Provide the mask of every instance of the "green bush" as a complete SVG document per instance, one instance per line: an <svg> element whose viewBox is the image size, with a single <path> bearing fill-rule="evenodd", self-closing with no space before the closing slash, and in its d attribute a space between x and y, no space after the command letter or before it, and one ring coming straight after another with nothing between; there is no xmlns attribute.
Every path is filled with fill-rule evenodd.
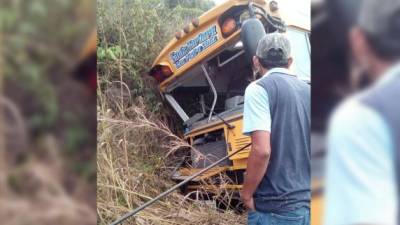
<svg viewBox="0 0 400 225"><path fill-rule="evenodd" d="M131 0L120 1L108 0L100 0L98 3L97 20L98 24L98 48L97 52L98 60L98 74L100 82L100 91L105 92L111 81L121 81L127 84L133 99L138 97L142 97L144 102L153 113L158 113L162 114L163 108L155 86L157 86L147 75L153 61L178 29L182 27L193 18L198 16L214 5L213 1L209 0L206 1L202 0L193 1L185 0Z"/></svg>

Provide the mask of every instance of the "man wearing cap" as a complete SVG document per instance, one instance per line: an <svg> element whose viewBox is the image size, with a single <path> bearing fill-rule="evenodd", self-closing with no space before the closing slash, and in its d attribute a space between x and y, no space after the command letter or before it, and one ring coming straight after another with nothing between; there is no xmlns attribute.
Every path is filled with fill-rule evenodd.
<svg viewBox="0 0 400 225"><path fill-rule="evenodd" d="M400 143L400 22L400 0L364 0L360 10L358 21L350 31L350 43L352 50L355 64L373 81L372 85L363 91L349 98L337 108L331 119L328 134L328 148L326 186L325 225L383 224L388 225L398 225L398 195L400 166L399 165Z"/></svg>
<svg viewBox="0 0 400 225"><path fill-rule="evenodd" d="M309 225L310 217L310 146L310 86L298 78L288 70L292 62L290 55L290 42L284 34L272 33L263 37L259 42L256 53L253 59L254 68L262 77L249 85L245 93L243 134L251 136L252 148L248 159L246 175L241 196L243 202L248 209L248 225L284 224Z"/></svg>

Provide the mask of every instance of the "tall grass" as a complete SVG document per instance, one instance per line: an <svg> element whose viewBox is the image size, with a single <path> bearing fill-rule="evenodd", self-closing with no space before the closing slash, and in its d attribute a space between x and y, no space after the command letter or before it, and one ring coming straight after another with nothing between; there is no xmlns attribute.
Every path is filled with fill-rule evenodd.
<svg viewBox="0 0 400 225"><path fill-rule="evenodd" d="M115 112L106 107L105 101L100 102L98 118L99 122L98 131L97 175L98 197L97 201L99 224L107 224L116 219L120 216L156 196L175 184L170 180L170 174L177 162L172 153L181 148L189 149L188 144L172 133L170 129L153 114L149 113L144 104L138 100L137 104L125 108L119 107L120 111ZM195 201L189 200L179 193L175 192L141 212L135 217L130 220L131 224L239 224L243 224L243 218L231 211L219 212L213 204L208 204L203 201Z"/></svg>

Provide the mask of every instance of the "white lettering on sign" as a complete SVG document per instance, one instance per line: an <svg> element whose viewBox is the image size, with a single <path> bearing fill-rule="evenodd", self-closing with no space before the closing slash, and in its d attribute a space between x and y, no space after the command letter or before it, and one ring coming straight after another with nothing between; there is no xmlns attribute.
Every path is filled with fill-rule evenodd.
<svg viewBox="0 0 400 225"><path fill-rule="evenodd" d="M218 41L218 37L217 33L216 24L205 31L197 35L196 37L192 39L187 42L176 51L173 51L170 55L171 58L177 69L184 65L188 62L190 61L203 51Z"/></svg>

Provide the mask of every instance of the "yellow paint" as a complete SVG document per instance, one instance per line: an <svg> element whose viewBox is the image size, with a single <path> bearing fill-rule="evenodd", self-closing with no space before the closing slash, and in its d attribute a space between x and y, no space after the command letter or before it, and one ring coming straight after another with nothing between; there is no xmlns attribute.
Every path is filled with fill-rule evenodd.
<svg viewBox="0 0 400 225"><path fill-rule="evenodd" d="M84 60L92 54L96 52L97 44L97 31L98 30L94 29L88 38L83 46L83 48L79 56L80 61Z"/></svg>
<svg viewBox="0 0 400 225"><path fill-rule="evenodd" d="M311 207L311 225L320 225L322 224L323 214L323 210L324 200L323 195L312 196Z"/></svg>
<svg viewBox="0 0 400 225"><path fill-rule="evenodd" d="M206 133L220 129L224 129L225 125L220 119L215 120L217 121L212 121L202 126L197 127L189 132L185 135L185 138L197 136L197 135ZM227 118L225 118L225 121L229 123L234 120L242 117L244 115L240 114L238 114Z"/></svg>
<svg viewBox="0 0 400 225"><path fill-rule="evenodd" d="M219 130L224 128L224 124L220 123L214 124L207 124L207 125L200 128L201 129L196 129L185 135L185 139L190 138L192 138L202 134L208 133L214 131Z"/></svg>
<svg viewBox="0 0 400 225"><path fill-rule="evenodd" d="M311 211L311 225L322 225L324 200L323 191L324 184L322 180L318 179L313 179L312 182L312 192Z"/></svg>
<svg viewBox="0 0 400 225"><path fill-rule="evenodd" d="M228 150L227 148L228 154L229 154L240 149L251 142L250 137L242 134L242 130L243 118L241 118L237 120L229 123L235 127L234 129L229 129L226 127L225 129L225 133L226 141L228 144ZM235 155L229 158L233 161L233 168L235 169L239 169L246 168L247 166L247 160L250 150L251 147L247 147L242 151Z"/></svg>
<svg viewBox="0 0 400 225"><path fill-rule="evenodd" d="M240 114L226 119L227 122L234 126L234 129L230 129L224 124L220 120L214 123L209 123L202 127L196 129L186 134L185 139L190 140L194 137L218 130L224 130L227 146L227 154L230 154L235 151L239 149L249 143L250 143L250 137L246 136L242 134L242 127L243 121L242 114ZM247 166L247 160L250 149L250 147L248 147L236 155L229 158L233 161L232 170L245 169Z"/></svg>
<svg viewBox="0 0 400 225"><path fill-rule="evenodd" d="M233 171L234 170L246 169L247 167L247 156L246 158L240 159L238 159L234 160L234 166L233 169L234 167Z"/></svg>

